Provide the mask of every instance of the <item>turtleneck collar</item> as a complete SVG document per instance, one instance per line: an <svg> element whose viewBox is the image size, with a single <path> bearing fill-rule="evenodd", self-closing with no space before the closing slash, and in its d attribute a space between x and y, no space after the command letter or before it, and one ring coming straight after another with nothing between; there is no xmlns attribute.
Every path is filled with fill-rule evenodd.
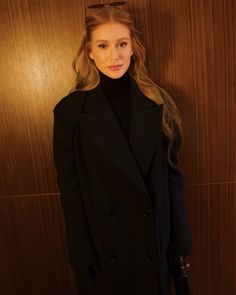
<svg viewBox="0 0 236 295"><path fill-rule="evenodd" d="M125 91L129 89L130 83L130 77L128 71L125 72L120 78L114 79L104 74L99 70L98 69L100 76L100 82L102 87L107 94L116 94L114 93Z"/></svg>

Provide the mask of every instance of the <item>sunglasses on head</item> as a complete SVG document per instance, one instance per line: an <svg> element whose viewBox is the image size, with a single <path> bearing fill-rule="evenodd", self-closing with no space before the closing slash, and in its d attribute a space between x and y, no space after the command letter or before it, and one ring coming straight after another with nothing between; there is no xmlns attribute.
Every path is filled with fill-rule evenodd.
<svg viewBox="0 0 236 295"><path fill-rule="evenodd" d="M123 1L121 2L116 2L106 3L96 4L90 5L85 8L90 9L98 9L103 7L106 6L118 7L119 6L125 5L128 2Z"/></svg>

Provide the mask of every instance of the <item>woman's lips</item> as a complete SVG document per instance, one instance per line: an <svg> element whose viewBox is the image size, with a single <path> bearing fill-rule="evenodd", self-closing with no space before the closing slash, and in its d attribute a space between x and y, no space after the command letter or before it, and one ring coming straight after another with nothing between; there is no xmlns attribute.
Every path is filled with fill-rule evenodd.
<svg viewBox="0 0 236 295"><path fill-rule="evenodd" d="M121 69L122 67L122 65L117 65L119 66L109 66L108 68L111 70L116 71Z"/></svg>

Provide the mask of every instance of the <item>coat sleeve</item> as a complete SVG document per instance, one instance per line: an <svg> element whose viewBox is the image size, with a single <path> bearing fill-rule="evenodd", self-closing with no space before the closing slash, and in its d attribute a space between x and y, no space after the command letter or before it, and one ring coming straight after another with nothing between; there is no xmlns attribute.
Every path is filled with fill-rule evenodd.
<svg viewBox="0 0 236 295"><path fill-rule="evenodd" d="M89 232L80 191L80 187L76 167L73 146L72 127L68 123L70 116L66 116L63 108L56 106L53 110L54 119L53 132L53 152L54 162L57 174L57 181L60 193L60 197L63 211L66 231L68 251L70 263L73 268L78 271L85 269L89 266L96 268L96 256Z"/></svg>
<svg viewBox="0 0 236 295"><path fill-rule="evenodd" d="M170 207L171 229L170 248L170 252L175 256L188 256L192 254L192 245L190 229L188 221L185 203L183 197L184 183L184 179L182 174L178 167L178 162L177 153L181 146L179 134L175 127L174 136L174 141L171 149L170 156L174 167L172 167L168 160L168 183L169 189Z"/></svg>

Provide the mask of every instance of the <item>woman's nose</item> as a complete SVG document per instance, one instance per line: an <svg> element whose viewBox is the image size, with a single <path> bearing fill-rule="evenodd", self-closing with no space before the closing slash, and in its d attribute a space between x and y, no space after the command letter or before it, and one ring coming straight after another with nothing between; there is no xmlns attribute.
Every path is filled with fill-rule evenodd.
<svg viewBox="0 0 236 295"><path fill-rule="evenodd" d="M111 50L110 54L112 59L114 59L118 57L119 57L119 49L115 47L116 48L111 48Z"/></svg>

